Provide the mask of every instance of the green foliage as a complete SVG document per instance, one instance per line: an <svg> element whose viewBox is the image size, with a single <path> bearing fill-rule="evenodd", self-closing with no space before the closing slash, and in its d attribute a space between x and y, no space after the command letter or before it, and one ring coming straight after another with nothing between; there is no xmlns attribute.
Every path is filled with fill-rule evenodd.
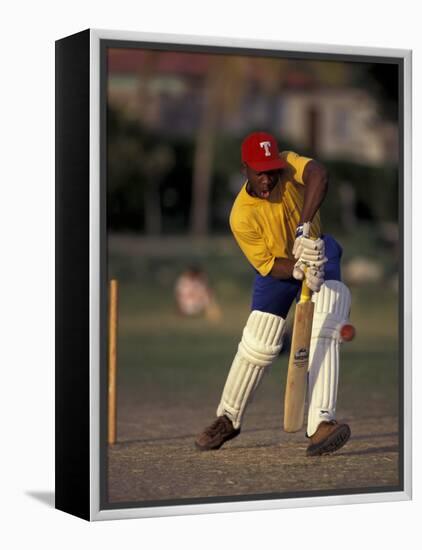
<svg viewBox="0 0 422 550"><path fill-rule="evenodd" d="M399 190L398 185L398 169L396 165L376 166L370 166L353 163L346 161L325 161L324 165L328 168L330 179L329 191L323 205L323 215L324 225L330 231L343 230L342 210L340 204L339 186L344 182L351 185L355 193L355 214L358 222L393 222L398 223Z"/></svg>
<svg viewBox="0 0 422 550"><path fill-rule="evenodd" d="M157 187L162 221L162 233L167 234L188 233L190 216L194 142L192 137L180 138L157 135L143 127L139 122L125 118L121 112L110 109L108 116L107 173L107 208L108 226L111 231L128 231L145 232L146 191L149 184ZM398 169L396 165L372 166L358 164L347 159L332 161L320 158L328 168L330 175L330 189L323 207L324 227L329 231L339 231L345 229L338 186L346 182L354 189L355 197L354 213L358 222L398 222ZM215 146L210 205L211 215L211 232L224 233L229 232L228 217L236 192L229 185L233 177L240 176L240 159L239 146L241 139L235 135L220 134ZM156 173L150 163L158 144L168 149L174 158L170 167L162 174ZM296 149L292 143L281 142L280 150Z"/></svg>
<svg viewBox="0 0 422 550"><path fill-rule="evenodd" d="M148 185L154 185L158 187L164 232L178 232L186 229L189 212L191 192L193 145L191 141L180 138L165 138L143 127L139 121L129 119L120 111L109 109L108 116L107 171L107 220L109 231L128 231L145 232L145 223L146 193ZM156 153L158 147L167 148L173 158L171 170L160 173L158 165L156 171L150 161ZM169 191L173 198L168 201Z"/></svg>

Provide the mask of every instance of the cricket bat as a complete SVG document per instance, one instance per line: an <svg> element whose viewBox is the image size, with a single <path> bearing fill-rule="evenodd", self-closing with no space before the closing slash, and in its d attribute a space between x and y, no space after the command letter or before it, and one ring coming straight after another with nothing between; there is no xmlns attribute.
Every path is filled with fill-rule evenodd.
<svg viewBox="0 0 422 550"><path fill-rule="evenodd" d="M296 305L291 346L285 394L284 413L284 430L287 432L297 432L303 427L305 402L307 387L307 379L311 336L314 308L314 304L311 299L312 297L312 292L303 279L301 293L299 302Z"/></svg>

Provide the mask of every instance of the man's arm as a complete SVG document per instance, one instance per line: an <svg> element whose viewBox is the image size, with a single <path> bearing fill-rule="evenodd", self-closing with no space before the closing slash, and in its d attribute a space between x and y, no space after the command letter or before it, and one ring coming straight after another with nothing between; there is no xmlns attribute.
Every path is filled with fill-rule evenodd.
<svg viewBox="0 0 422 550"><path fill-rule="evenodd" d="M306 165L303 176L304 186L305 184L304 203L299 223L310 222L318 211L326 195L328 187L328 174L326 168L321 164L313 160ZM292 277L294 267L296 262L285 258L276 258L273 267L268 274L279 279L287 279Z"/></svg>
<svg viewBox="0 0 422 550"><path fill-rule="evenodd" d="M328 188L328 174L326 168L321 164L314 160L311 160L306 166L304 171L303 178L305 188L304 193L304 202L300 219L300 224L312 221L316 213L319 209L326 195Z"/></svg>
<svg viewBox="0 0 422 550"><path fill-rule="evenodd" d="M273 277L279 279L288 279L292 277L293 270L295 263L295 261L283 258L275 258L274 264L269 274Z"/></svg>

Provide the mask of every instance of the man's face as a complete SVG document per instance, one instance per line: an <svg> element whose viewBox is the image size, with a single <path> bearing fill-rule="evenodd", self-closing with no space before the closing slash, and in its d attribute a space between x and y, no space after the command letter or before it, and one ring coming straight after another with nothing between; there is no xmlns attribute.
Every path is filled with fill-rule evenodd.
<svg viewBox="0 0 422 550"><path fill-rule="evenodd" d="M272 190L273 190L279 180L282 170L274 170L261 172L257 172L245 163L243 166L248 182L247 191L253 196L263 199L268 199Z"/></svg>

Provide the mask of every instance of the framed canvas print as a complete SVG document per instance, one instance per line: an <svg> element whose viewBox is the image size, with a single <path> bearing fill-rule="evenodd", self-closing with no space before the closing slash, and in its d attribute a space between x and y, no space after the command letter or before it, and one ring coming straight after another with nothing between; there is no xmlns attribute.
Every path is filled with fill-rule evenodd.
<svg viewBox="0 0 422 550"><path fill-rule="evenodd" d="M56 41L56 508L89 520L97 520L411 499L411 51L123 32L90 29Z"/></svg>

